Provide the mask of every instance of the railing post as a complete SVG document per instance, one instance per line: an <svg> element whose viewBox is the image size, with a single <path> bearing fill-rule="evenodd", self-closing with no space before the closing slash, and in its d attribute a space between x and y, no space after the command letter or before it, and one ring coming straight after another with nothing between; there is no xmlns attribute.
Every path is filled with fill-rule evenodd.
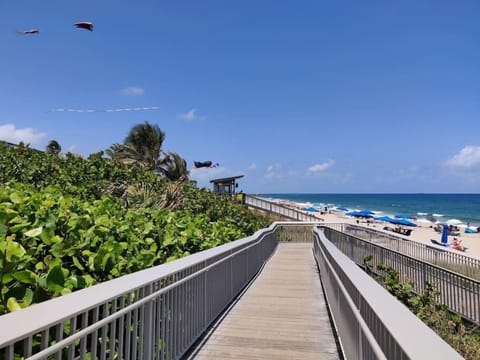
<svg viewBox="0 0 480 360"><path fill-rule="evenodd" d="M423 289L426 289L426 271L430 269L427 269L426 264L425 262L422 262L422 267L423 267L422 271L423 283Z"/></svg>
<svg viewBox="0 0 480 360"><path fill-rule="evenodd" d="M208 313L207 315L208 310L208 306L207 299L208 299L207 294L208 283L207 281L208 273L208 269L204 274L204 324L203 328L206 329L208 324ZM205 267L207 267L207 261L205 261Z"/></svg>
<svg viewBox="0 0 480 360"><path fill-rule="evenodd" d="M153 321L152 317L153 317L152 305L153 307L152 300L145 305L144 317L142 320L144 328L143 348L142 350L143 358L148 359L152 359L153 337ZM144 296L146 297L152 293L152 284L145 288L145 292Z"/></svg>
<svg viewBox="0 0 480 360"><path fill-rule="evenodd" d="M234 292L233 285L234 281L233 280L233 256L230 260L230 293L230 299L233 299Z"/></svg>

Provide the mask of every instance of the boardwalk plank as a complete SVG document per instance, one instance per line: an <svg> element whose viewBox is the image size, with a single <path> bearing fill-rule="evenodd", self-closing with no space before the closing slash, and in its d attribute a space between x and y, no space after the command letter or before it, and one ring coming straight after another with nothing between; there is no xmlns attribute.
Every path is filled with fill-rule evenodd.
<svg viewBox="0 0 480 360"><path fill-rule="evenodd" d="M257 279L213 332L199 351L193 357L197 359L339 359L336 344L330 324L321 286L312 252L312 244L298 244L280 243L276 252Z"/></svg>

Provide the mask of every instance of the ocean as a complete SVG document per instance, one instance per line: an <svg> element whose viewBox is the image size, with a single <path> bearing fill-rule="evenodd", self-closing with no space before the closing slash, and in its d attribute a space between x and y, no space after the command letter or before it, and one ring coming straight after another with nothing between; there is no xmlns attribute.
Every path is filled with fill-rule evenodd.
<svg viewBox="0 0 480 360"><path fill-rule="evenodd" d="M474 226L480 226L480 194L309 194L299 193L297 194L260 194L256 196L266 199L282 199L307 204L314 207L322 208L326 207L330 209L338 207L345 207L351 210L369 209L380 215L410 214L420 219L426 219L438 221L446 221L450 219L456 219L460 220L465 224L469 223Z"/></svg>

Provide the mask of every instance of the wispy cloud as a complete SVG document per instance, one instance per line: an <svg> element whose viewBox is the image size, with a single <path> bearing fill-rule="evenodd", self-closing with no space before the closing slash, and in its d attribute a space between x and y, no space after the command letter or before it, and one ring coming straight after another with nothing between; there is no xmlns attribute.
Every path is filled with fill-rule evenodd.
<svg viewBox="0 0 480 360"><path fill-rule="evenodd" d="M248 168L248 170L253 171L255 171L257 169L257 165L254 163L252 163Z"/></svg>
<svg viewBox="0 0 480 360"><path fill-rule="evenodd" d="M21 141L27 144L36 144L46 136L46 133L38 131L32 128L25 128L21 129L17 128L14 124L6 124L4 125L0 125L0 139L8 142L17 143Z"/></svg>
<svg viewBox="0 0 480 360"><path fill-rule="evenodd" d="M219 166L214 168L197 168L191 169L190 174L190 178L199 182L201 186L210 187L209 181L213 179L221 177L227 174L227 169L223 167Z"/></svg>
<svg viewBox="0 0 480 360"><path fill-rule="evenodd" d="M480 168L480 146L465 146L459 153L454 155L454 156L447 160L446 165L452 168L456 168L465 170L474 169Z"/></svg>
<svg viewBox="0 0 480 360"><path fill-rule="evenodd" d="M189 121L200 120L206 120L206 116L201 116L197 115L197 109L195 108L193 108L188 111L188 112L180 114L178 117L181 119Z"/></svg>
<svg viewBox="0 0 480 360"><path fill-rule="evenodd" d="M266 170L264 177L268 179L276 178L281 176L282 165L279 163L274 163L276 164L269 165Z"/></svg>
<svg viewBox="0 0 480 360"><path fill-rule="evenodd" d="M315 174L323 172L328 169L332 167L335 163L333 160L328 160L327 162L316 164L308 168L308 173Z"/></svg>
<svg viewBox="0 0 480 360"><path fill-rule="evenodd" d="M120 91L122 95L129 96L139 96L143 95L145 91L143 88L135 86L131 86L133 87L128 87L123 89Z"/></svg>

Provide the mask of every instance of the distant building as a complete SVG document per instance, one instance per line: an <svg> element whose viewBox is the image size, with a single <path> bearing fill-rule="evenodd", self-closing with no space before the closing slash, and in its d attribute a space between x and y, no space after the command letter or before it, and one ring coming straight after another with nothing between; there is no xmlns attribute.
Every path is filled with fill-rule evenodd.
<svg viewBox="0 0 480 360"><path fill-rule="evenodd" d="M238 183L236 180L244 177L244 175L238 175L238 176L223 178L211 180L210 183L213 183L213 191L214 193L223 195L230 194L235 194L236 192L236 188L238 187Z"/></svg>

